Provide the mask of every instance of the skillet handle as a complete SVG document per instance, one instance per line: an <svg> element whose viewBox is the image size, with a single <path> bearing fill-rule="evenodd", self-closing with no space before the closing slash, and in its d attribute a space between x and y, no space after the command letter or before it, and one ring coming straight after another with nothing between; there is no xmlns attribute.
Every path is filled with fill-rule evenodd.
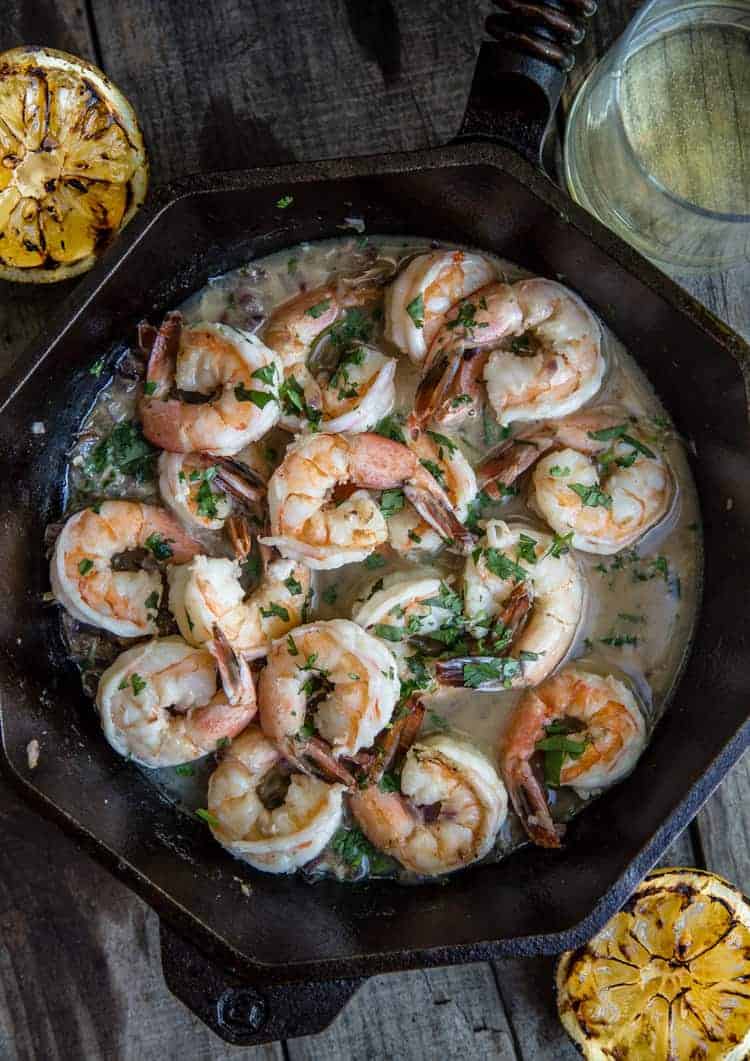
<svg viewBox="0 0 750 1061"><path fill-rule="evenodd" d="M324 1029L331 1023L365 980L361 979L283 984L251 984L239 970L231 970L213 961L202 951L172 930L164 920L159 920L163 977L169 990L216 1034L233 1045L251 1046L316 1033Z"/></svg>
<svg viewBox="0 0 750 1061"><path fill-rule="evenodd" d="M574 64L573 48L585 37L585 20L597 10L595 0L492 0L504 13L489 15L484 28L496 41L482 43L465 113L456 141L489 140L510 146L534 165L541 166L543 143L560 98L567 74Z"/></svg>

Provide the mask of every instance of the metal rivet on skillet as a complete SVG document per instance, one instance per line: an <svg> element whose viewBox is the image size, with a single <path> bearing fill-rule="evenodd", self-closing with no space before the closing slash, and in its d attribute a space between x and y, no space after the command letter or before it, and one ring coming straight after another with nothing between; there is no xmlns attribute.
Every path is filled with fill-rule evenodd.
<svg viewBox="0 0 750 1061"><path fill-rule="evenodd" d="M217 1003L217 1014L220 1025L238 1035L249 1032L257 1032L265 1022L267 1015L267 1007L263 998L251 989L243 988L227 988L220 997Z"/></svg>

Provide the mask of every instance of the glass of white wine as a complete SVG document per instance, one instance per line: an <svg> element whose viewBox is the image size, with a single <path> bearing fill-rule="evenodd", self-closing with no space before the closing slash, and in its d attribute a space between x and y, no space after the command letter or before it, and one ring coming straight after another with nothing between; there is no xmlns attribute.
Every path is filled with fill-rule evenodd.
<svg viewBox="0 0 750 1061"><path fill-rule="evenodd" d="M719 269L750 260L750 0L652 0L641 9L613 48L590 73L575 99L569 116L564 147L566 185L574 199L652 260L680 271Z"/></svg>

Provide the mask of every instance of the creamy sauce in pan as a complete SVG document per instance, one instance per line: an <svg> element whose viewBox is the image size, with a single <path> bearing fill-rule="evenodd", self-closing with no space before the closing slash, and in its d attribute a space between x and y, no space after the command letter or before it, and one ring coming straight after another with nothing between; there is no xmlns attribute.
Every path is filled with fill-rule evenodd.
<svg viewBox="0 0 750 1061"><path fill-rule="evenodd" d="M701 540L697 501L683 446L659 400L622 344L604 327L603 350L608 366L605 383L591 405L618 404L638 419L651 444L665 453L679 486L669 515L633 548L611 557L580 553L575 554L588 582L587 605L569 658L581 659L594 669L627 677L639 692L652 727L664 709L689 646L698 603L701 571ZM351 275L362 271L377 255L398 259L437 244L415 238L347 237L299 246L213 279L181 307L187 321L219 321L254 331L277 304L304 289L317 287L336 273ZM103 443L116 425L134 421L143 367L130 350L91 367L104 384L72 448L67 473L67 514L106 496L158 500L150 450L137 433L121 427L120 443L133 451L128 474L101 472ZM446 727L461 730L496 763L499 740L520 691L487 692L445 687L430 697L425 732ZM433 558L421 552L412 559L390 559L375 569L359 563L313 575L317 588L315 615L321 618L350 617L354 600L368 592L376 581L394 570L438 572L459 582L464 560L444 551ZM99 674L119 652L132 644L80 625L61 613L71 653L83 671L84 685L93 696ZM190 810L205 805L206 779L215 765L212 756L188 770L143 771L164 793ZM500 430L489 407L483 416L443 432L453 438L473 465L500 441ZM396 415L405 417L412 407L419 370L376 334L373 344L398 358ZM277 428L261 442L241 454L266 478L281 459L290 436ZM482 509L482 519L522 517L543 529L542 523L526 508L523 489L519 496ZM520 826L511 811L489 859L498 858L523 841ZM347 867L336 855L324 853L310 872L357 876L365 866ZM552 797L555 816L564 820L583 805L567 788ZM499 264L504 279L513 280L530 274L505 260ZM216 554L229 554L221 536L208 534L205 543ZM164 608L159 620L162 633L176 632L176 625ZM399 872L386 859L382 871Z"/></svg>

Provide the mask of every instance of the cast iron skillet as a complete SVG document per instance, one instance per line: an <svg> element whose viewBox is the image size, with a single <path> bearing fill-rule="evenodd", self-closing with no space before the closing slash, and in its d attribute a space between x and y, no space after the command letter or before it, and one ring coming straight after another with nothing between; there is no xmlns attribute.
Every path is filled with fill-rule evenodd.
<svg viewBox="0 0 750 1061"><path fill-rule="evenodd" d="M533 164L564 78L559 69L510 49L506 44L484 43L459 144L432 151L186 178L157 196L65 304L48 331L4 386L0 432L0 478L4 503L0 525L0 701L3 769L32 804L62 825L153 906L173 929L162 937L169 986L222 1035L236 1042L259 1042L316 1031L327 1024L364 977L388 970L506 956L551 953L579 945L604 923L694 814L748 744L746 689L750 681L750 653L744 620L750 584L745 548L750 537L750 443L745 376L748 347L642 258L568 200ZM49 587L43 540L45 524L58 518L63 506L62 468L72 435L101 383L86 370L105 349L114 357L141 317L157 318L216 273L300 241L336 235L344 216L363 215L369 232L413 233L484 247L575 287L634 353L691 446L705 532L707 589L694 643L673 701L634 774L575 819L562 853L528 847L497 865L475 867L443 883L408 889L386 882L352 886L272 878L228 858L200 821L179 812L134 768L110 751L61 643L58 614L42 600ZM29 771L25 748L33 737L42 744L39 767ZM281 212L274 204L289 193L294 207ZM239 880L251 884L252 897L241 895ZM45 434L31 433L32 422L43 423ZM538 34L528 47L548 48Z"/></svg>

